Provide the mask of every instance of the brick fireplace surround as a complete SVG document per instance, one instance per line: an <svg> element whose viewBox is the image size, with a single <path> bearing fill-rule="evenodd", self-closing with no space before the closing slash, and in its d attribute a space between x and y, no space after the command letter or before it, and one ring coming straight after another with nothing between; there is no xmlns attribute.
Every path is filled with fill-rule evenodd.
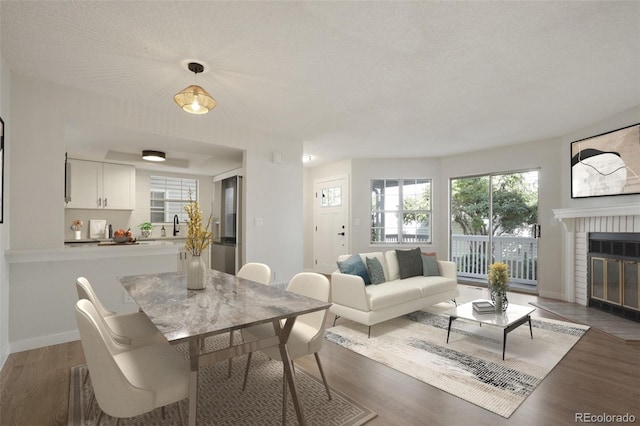
<svg viewBox="0 0 640 426"><path fill-rule="evenodd" d="M564 257L566 261L564 265L564 279L565 293L568 302L576 303L583 306L588 306L588 240L590 232L627 233L640 233L640 203L592 208L570 208L553 210L554 217L562 222L565 231L564 236Z"/></svg>

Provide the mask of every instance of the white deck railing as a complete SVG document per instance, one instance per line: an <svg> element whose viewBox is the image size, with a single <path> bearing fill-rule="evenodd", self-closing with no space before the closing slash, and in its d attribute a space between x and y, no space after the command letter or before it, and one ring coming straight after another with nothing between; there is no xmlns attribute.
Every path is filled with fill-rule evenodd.
<svg viewBox="0 0 640 426"><path fill-rule="evenodd" d="M488 263L497 262L504 262L509 266L510 276L510 282L516 284L537 285L537 242L536 238L516 237L493 237L493 257L488 251L489 236L479 235L452 235L452 259L457 265L458 277L475 279L486 280Z"/></svg>

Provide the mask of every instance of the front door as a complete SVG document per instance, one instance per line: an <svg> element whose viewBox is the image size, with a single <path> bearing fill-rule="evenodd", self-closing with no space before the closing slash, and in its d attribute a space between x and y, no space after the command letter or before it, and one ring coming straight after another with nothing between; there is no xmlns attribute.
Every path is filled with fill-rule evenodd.
<svg viewBox="0 0 640 426"><path fill-rule="evenodd" d="M349 253L348 204L348 182L347 176L316 181L314 187L314 271L323 274L330 274L337 269L336 262L338 256Z"/></svg>

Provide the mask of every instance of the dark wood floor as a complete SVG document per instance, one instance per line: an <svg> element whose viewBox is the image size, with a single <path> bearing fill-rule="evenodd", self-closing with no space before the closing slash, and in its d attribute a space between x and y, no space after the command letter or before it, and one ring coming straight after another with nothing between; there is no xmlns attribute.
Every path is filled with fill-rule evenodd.
<svg viewBox="0 0 640 426"><path fill-rule="evenodd" d="M633 414L640 423L640 345L626 344L618 339L591 329L545 379L510 418L506 419L329 342L325 342L321 354L324 369L331 386L344 392L377 412L379 416L370 425L563 425L574 424L575 413L610 414ZM67 421L68 378L69 368L84 362L80 342L73 342L10 355L0 375L0 425L64 425ZM524 304L538 299L534 296L519 294L509 294L510 303ZM309 356L298 363L309 371L317 373L313 358ZM534 312L534 316L562 319L544 310L539 309Z"/></svg>

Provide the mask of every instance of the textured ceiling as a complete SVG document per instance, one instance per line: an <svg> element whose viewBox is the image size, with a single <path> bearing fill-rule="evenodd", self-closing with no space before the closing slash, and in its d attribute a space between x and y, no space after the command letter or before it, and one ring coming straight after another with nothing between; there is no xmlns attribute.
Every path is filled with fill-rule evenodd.
<svg viewBox="0 0 640 426"><path fill-rule="evenodd" d="M219 106L202 118L232 127L249 128L300 139L305 151L321 162L346 158L439 156L560 136L640 104L640 2L238 2L179 1L167 2L42 2L2 0L0 14L2 53L12 72L114 96L177 109L171 97L194 79L184 64L195 58L207 68L195 79L217 99ZM134 139L142 135L120 135L120 140ZM80 129L78 133L91 134L91 129Z"/></svg>

